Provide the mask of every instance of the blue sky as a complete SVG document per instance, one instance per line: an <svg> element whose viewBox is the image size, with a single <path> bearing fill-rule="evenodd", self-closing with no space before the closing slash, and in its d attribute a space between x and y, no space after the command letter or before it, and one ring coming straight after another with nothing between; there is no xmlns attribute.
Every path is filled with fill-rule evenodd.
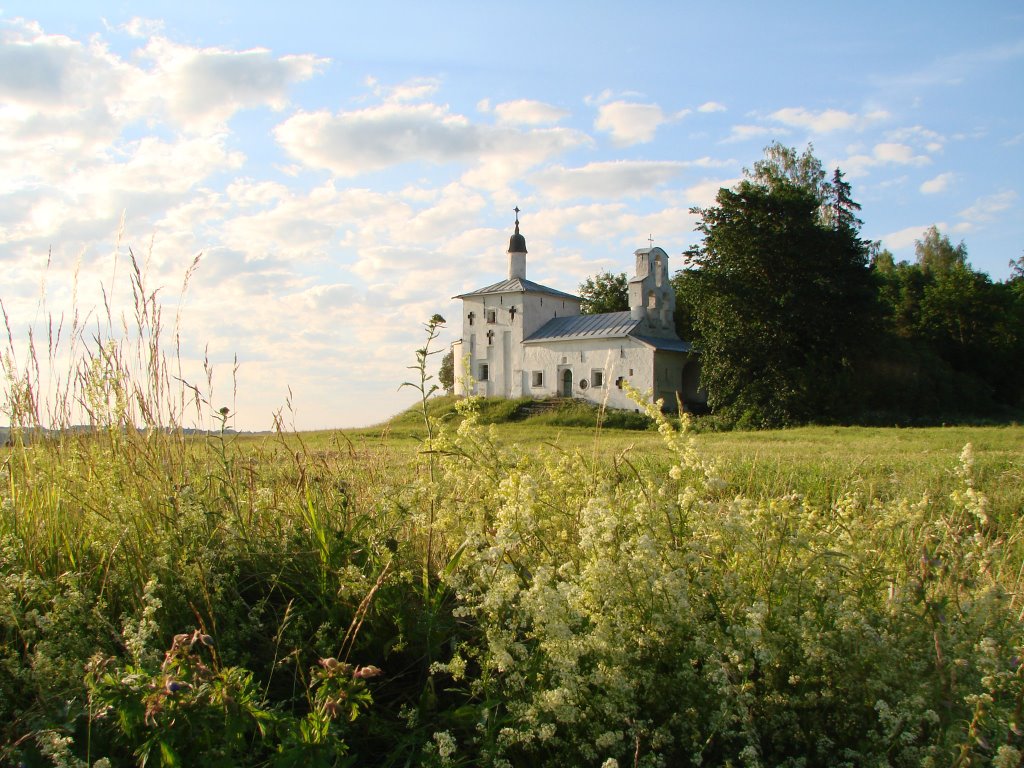
<svg viewBox="0 0 1024 768"><path fill-rule="evenodd" d="M231 406L239 429L265 429L289 399L286 419L302 430L379 422L412 401L409 390L397 391L422 340L421 323L436 312L457 319L454 295L503 278L514 205L521 207L530 278L570 292L598 270L626 271L649 236L675 258L696 240L691 207L711 204L718 187L734 184L773 140L802 149L810 142L827 168L841 167L863 207L864 236L879 240L900 259L913 259L913 242L931 224L966 246L972 265L1001 280L1024 251L1021 176L1024 165L1024 6L1014 2L712 3L239 3L144 2L6 3L0 2L0 295L18 340L49 316L88 314L108 291L120 313L130 298L123 265L128 246L146 263L147 281L165 301L165 326L178 317L184 378L205 385L204 355L214 368L210 407ZM179 308L183 276L199 253L203 254Z"/></svg>

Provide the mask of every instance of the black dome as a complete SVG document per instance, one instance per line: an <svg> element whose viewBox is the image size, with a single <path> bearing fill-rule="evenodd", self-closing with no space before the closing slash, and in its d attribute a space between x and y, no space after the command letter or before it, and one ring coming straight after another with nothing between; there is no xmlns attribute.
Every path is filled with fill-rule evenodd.
<svg viewBox="0 0 1024 768"><path fill-rule="evenodd" d="M519 232L519 223L517 219L515 226L515 233L511 236L508 253L527 253L525 237Z"/></svg>

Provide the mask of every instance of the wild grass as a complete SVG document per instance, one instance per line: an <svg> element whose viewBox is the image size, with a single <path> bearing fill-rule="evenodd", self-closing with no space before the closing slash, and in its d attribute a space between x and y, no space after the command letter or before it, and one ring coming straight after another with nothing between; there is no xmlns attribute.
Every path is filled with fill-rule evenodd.
<svg viewBox="0 0 1024 768"><path fill-rule="evenodd" d="M135 261L129 274L136 302L124 318L50 337L68 346L19 356L10 331L4 403L14 442L0 457L0 763L31 765L603 765L1019 765L1024 674L1021 427L906 430L810 428L767 433L690 434L648 408L640 431L508 419L514 404L427 398L429 343L416 358L422 408L372 430L244 437L231 433L203 383L181 383L175 353L163 358L161 312ZM56 392L43 388L39 359L72 360ZM203 436L186 433L185 416L223 427ZM83 412L91 428L68 429Z"/></svg>

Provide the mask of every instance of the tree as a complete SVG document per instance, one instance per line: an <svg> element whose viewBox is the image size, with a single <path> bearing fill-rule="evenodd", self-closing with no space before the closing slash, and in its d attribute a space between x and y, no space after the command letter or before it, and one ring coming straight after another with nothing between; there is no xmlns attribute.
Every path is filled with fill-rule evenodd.
<svg viewBox="0 0 1024 768"><path fill-rule="evenodd" d="M948 237L938 231L937 227L933 225L926 230L922 239L915 241L915 252L918 264L925 274L942 274L950 272L953 268L966 265L967 250L963 240L955 248Z"/></svg>
<svg viewBox="0 0 1024 768"><path fill-rule="evenodd" d="M754 177L763 181L745 180L733 189L720 189L715 207L693 210L702 218L697 228L704 240L687 254L697 269L687 276L693 322L703 359L702 381L709 393L711 405L757 426L774 426L830 417L845 410L851 370L867 339L874 321L875 289L867 263L868 250L854 223L836 230L822 223L819 163L807 154L798 158L779 150L774 154L785 162L780 166L772 162L756 163ZM788 168L796 172L797 183L790 179Z"/></svg>
<svg viewBox="0 0 1024 768"><path fill-rule="evenodd" d="M449 348L448 352L442 357L438 374L438 381L447 394L452 394L454 390L454 352L452 348Z"/></svg>
<svg viewBox="0 0 1024 768"><path fill-rule="evenodd" d="M1008 265L1011 271L1008 283L1012 290L1024 301L1024 254L1016 260L1011 260Z"/></svg>
<svg viewBox="0 0 1024 768"><path fill-rule="evenodd" d="M877 369L886 369L886 381L876 387L880 400L887 401L886 407L906 413L930 416L960 413L990 413L999 406L1020 406L1024 397L1024 291L1020 291L1012 267L1009 281L994 284L988 275L973 270L967 260L967 248L963 242L955 246L935 227L930 227L916 244L917 261L894 264L891 255L879 254L872 262L879 283L888 334L880 339Z"/></svg>
<svg viewBox="0 0 1024 768"><path fill-rule="evenodd" d="M595 314L625 311L629 309L628 289L628 279L624 272L617 275L605 271L592 278L587 278L579 287L579 294L582 300L580 310L582 314Z"/></svg>
<svg viewBox="0 0 1024 768"><path fill-rule="evenodd" d="M820 161L813 154L813 145L809 143L803 153L798 155L795 148L785 146L776 141L764 149L764 158L754 163L753 170L744 168L744 174L749 181L769 189L774 189L777 184L784 183L803 188L815 196L820 206L824 204L830 199L832 193L830 184L826 180L826 173Z"/></svg>
<svg viewBox="0 0 1024 768"><path fill-rule="evenodd" d="M835 229L843 229L854 232L858 232L863 223L855 213L861 210L861 205L851 199L851 185L843 179L843 174L840 169L836 167L828 191L830 195L829 216L830 222Z"/></svg>

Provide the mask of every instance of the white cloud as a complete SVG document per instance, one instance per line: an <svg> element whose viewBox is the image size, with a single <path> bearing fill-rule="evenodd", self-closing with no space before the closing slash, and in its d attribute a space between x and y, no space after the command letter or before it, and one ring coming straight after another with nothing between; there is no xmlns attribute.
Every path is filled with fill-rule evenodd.
<svg viewBox="0 0 1024 768"><path fill-rule="evenodd" d="M896 129L886 132L885 137L888 141L923 147L927 152L936 153L941 151L947 140L944 136L933 130L918 125Z"/></svg>
<svg viewBox="0 0 1024 768"><path fill-rule="evenodd" d="M470 183L483 186L501 184L551 156L586 143L589 139L580 132L563 128L542 128L523 130L509 127L474 124L464 116L450 112L448 107L430 103L408 104L391 102L355 111L332 113L325 111L297 113L274 128L275 137L288 153L309 167L327 169L339 176L347 177L406 163L478 163L487 171L470 179Z"/></svg>
<svg viewBox="0 0 1024 768"><path fill-rule="evenodd" d="M945 191L956 178L955 174L951 172L946 172L939 175L922 183L919 188L921 193L926 194L935 194Z"/></svg>
<svg viewBox="0 0 1024 768"><path fill-rule="evenodd" d="M594 125L597 129L610 133L614 142L620 145L628 145L648 142L652 140L658 127L671 119L662 110L657 104L642 104L620 100L600 105Z"/></svg>
<svg viewBox="0 0 1024 768"><path fill-rule="evenodd" d="M187 130L205 129L225 122L239 110L266 105L276 110L284 109L288 102L288 89L292 84L309 79L326 65L328 60L309 55L275 57L266 49L235 51L216 48L199 49L174 43L162 37L153 37L140 54L153 63L153 69L146 76L147 86L159 102L165 105L170 116Z"/></svg>
<svg viewBox="0 0 1024 768"><path fill-rule="evenodd" d="M615 199L632 196L657 194L657 188L678 177L687 165L677 161L613 161L593 163L577 168L568 168L556 166L542 170L532 177L531 181L541 194L554 200L565 200L583 197L606 197Z"/></svg>
<svg viewBox="0 0 1024 768"><path fill-rule="evenodd" d="M923 165L930 163L930 159L921 155L915 155L913 149L905 144L891 143L879 143L874 148L874 156L880 164Z"/></svg>
<svg viewBox="0 0 1024 768"><path fill-rule="evenodd" d="M732 127L729 136L722 140L722 143L734 143L748 140L773 134L780 134L785 135L786 130L775 129L764 126L744 124L746 125L736 125Z"/></svg>
<svg viewBox="0 0 1024 768"><path fill-rule="evenodd" d="M710 113L726 111L726 107L721 103L713 101L709 101L704 103L697 108L697 111L703 113Z"/></svg>
<svg viewBox="0 0 1024 768"><path fill-rule="evenodd" d="M499 123L513 125L536 125L556 123L571 114L566 110L538 101L521 99L497 104L493 108Z"/></svg>
<svg viewBox="0 0 1024 768"><path fill-rule="evenodd" d="M734 187L741 179L739 178L731 178L718 180L714 179L702 181L695 185L688 187L685 191L686 197L690 204L699 207L707 207L716 203L717 195L720 189Z"/></svg>
<svg viewBox="0 0 1024 768"><path fill-rule="evenodd" d="M895 251L904 249L913 246L916 240L920 240L930 225L910 226L884 235L880 238L884 246ZM938 223L934 225L941 229L946 229L945 223Z"/></svg>
<svg viewBox="0 0 1024 768"><path fill-rule="evenodd" d="M907 145L893 142L883 142L875 145L872 149L870 154L855 154L839 162L839 166L843 168L850 178L860 177L868 174L872 168L890 165L900 165L923 166L931 162L930 158L925 155L915 154L913 148Z"/></svg>
<svg viewBox="0 0 1024 768"><path fill-rule="evenodd" d="M367 77L365 83L371 89L372 93L386 102L393 103L401 103L413 101L423 101L434 95L439 90L441 83L437 78L423 77L414 78L394 85L381 84L375 77Z"/></svg>
<svg viewBox="0 0 1024 768"><path fill-rule="evenodd" d="M969 207L959 212L958 216L971 224L978 224L991 222L997 219L999 214L1011 208L1015 203L1018 196L1016 192L1011 190L1001 192L979 198Z"/></svg>
<svg viewBox="0 0 1024 768"><path fill-rule="evenodd" d="M856 114L834 109L828 109L817 112L800 107L790 107L778 110L770 115L771 119L791 127L803 128L816 133L828 133L840 130L860 130L872 123L889 118L888 112L878 110L862 115Z"/></svg>
<svg viewBox="0 0 1024 768"><path fill-rule="evenodd" d="M462 116L449 113L445 107L432 104L401 105L385 104L361 110L332 114L326 111L298 112L276 127L273 132L279 143L294 157L311 168L326 168L340 176L350 176L403 163L418 161L437 163L467 160L482 152L485 142L482 130Z"/></svg>
<svg viewBox="0 0 1024 768"><path fill-rule="evenodd" d="M814 113L803 108L784 108L773 113L770 117L775 120L789 126L806 128L817 133L826 133L836 130L849 129L855 126L857 122L857 116L838 110L826 110L818 113Z"/></svg>

